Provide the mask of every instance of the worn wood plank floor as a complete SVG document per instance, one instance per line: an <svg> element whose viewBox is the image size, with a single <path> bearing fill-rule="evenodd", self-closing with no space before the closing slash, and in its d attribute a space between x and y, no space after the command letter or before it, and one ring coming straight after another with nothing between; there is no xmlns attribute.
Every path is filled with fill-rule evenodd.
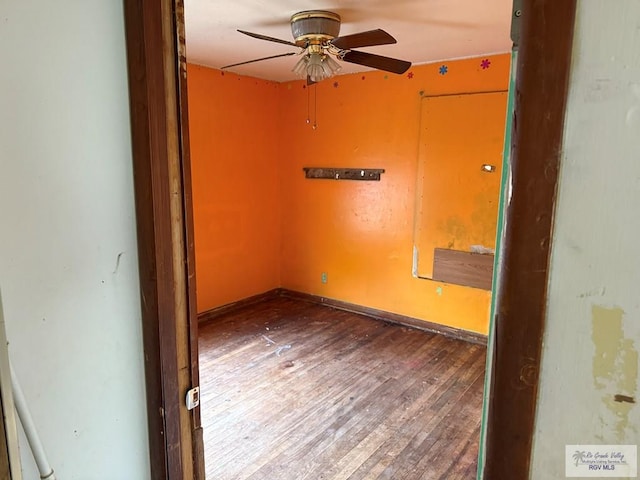
<svg viewBox="0 0 640 480"><path fill-rule="evenodd" d="M270 480L475 479L484 373L485 347L475 345L298 300L276 298L219 317L200 327L200 362L202 413L205 441L207 480Z"/></svg>

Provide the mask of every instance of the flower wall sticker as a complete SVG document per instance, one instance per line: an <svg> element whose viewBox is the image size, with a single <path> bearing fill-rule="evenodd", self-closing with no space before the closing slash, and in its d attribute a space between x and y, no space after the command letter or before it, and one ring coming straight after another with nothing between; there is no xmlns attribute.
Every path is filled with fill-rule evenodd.
<svg viewBox="0 0 640 480"><path fill-rule="evenodd" d="M439 73L442 75L444 75L448 73L448 69L447 65L441 65L439 69Z"/></svg>
<svg viewBox="0 0 640 480"><path fill-rule="evenodd" d="M482 69L486 69L490 68L491 62L489 59L484 59L483 61L482 59L481 65L480 63Z"/></svg>
<svg viewBox="0 0 640 480"><path fill-rule="evenodd" d="M409 79L413 79L414 75L414 73L413 72L409 72L407 75L408 80Z"/></svg>

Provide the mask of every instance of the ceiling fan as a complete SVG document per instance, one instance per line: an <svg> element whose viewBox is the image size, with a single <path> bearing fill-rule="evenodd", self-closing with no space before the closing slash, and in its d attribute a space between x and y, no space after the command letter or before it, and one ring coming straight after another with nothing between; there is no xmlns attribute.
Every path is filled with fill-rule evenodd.
<svg viewBox="0 0 640 480"><path fill-rule="evenodd" d="M341 19L339 15L332 12L320 10L309 10L296 13L291 18L291 29L295 41L284 40L242 30L237 31L254 38L278 43L300 48L299 52L290 52L223 66L222 70L255 62L293 55L303 55L293 68L293 72L306 79L308 84L312 84L333 76L342 67L332 56L339 60L398 74L406 72L411 66L411 62L354 50L353 48L392 44L396 43L396 39L383 30L377 29L339 37Z"/></svg>

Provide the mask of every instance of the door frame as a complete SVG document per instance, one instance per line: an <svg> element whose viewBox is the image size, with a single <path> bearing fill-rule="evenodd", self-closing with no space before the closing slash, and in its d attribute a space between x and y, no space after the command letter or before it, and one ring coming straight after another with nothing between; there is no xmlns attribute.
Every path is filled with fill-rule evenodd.
<svg viewBox="0 0 640 480"><path fill-rule="evenodd" d="M152 479L204 479L204 454L199 407L188 412L184 400L187 390L198 385L197 324L188 124L183 0L124 0L128 63L134 175L151 472ZM492 357L490 375L481 478L496 480L504 478L528 478L533 439L542 342L546 312L549 259L558 168L561 154L563 124L568 84L576 0L524 0L522 8L510 165L511 175L511 196L505 211L506 225L501 246L496 309L491 335Z"/></svg>
<svg viewBox="0 0 640 480"><path fill-rule="evenodd" d="M543 337L545 329L549 268L558 175L562 150L566 101L568 91L576 7L576 0L529 0L513 4L522 4L516 70L515 89L512 93L514 104L511 125L509 165L510 177L504 214L505 224L501 244L494 314L488 350L490 368L486 398L487 417L484 426L483 455L480 459L482 478L489 479L517 478L526 479L529 475L534 436Z"/></svg>
<svg viewBox="0 0 640 480"><path fill-rule="evenodd" d="M187 410L185 398L188 391L199 385L194 253L186 78L186 56L184 26L184 8L182 0L125 0L124 8L130 103L131 127L143 336L151 479L204 479L204 449L199 407Z"/></svg>

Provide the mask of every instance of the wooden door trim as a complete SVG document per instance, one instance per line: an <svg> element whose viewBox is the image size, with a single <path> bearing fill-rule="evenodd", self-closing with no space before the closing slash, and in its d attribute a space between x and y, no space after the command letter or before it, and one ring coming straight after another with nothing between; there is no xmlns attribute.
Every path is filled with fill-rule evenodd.
<svg viewBox="0 0 640 480"><path fill-rule="evenodd" d="M197 360L197 325L195 307L195 284L193 242L193 227L190 204L191 190L188 145L188 123L186 105L186 80L180 67L184 54L184 23L182 0L125 0L125 24L129 82L134 180L136 211L149 439L151 478L176 480L205 478L198 457L198 438L202 440L199 409L188 411L184 402L186 391L198 383Z"/></svg>
<svg viewBox="0 0 640 480"><path fill-rule="evenodd" d="M576 0L527 0L523 4L521 40L518 53L511 153L511 198L507 208L503 247L501 252L502 264L498 285L492 369L491 375L483 478L490 480L509 478L527 479L529 475L534 432L543 333L545 326L550 249L558 172L560 161L575 18Z"/></svg>
<svg viewBox="0 0 640 480"><path fill-rule="evenodd" d="M187 68L186 45L186 33L184 13L184 0L175 0L175 24L178 60L178 106L180 138L180 147L182 163L183 201L183 211L185 238L186 264L186 284L188 291L187 305L188 311L189 363L192 385L199 384L198 331L199 326L198 319L196 289L194 224L193 207L188 106ZM198 406L193 411L191 418L192 442L193 447L192 458L194 474L194 478L205 480L204 443L200 407Z"/></svg>

